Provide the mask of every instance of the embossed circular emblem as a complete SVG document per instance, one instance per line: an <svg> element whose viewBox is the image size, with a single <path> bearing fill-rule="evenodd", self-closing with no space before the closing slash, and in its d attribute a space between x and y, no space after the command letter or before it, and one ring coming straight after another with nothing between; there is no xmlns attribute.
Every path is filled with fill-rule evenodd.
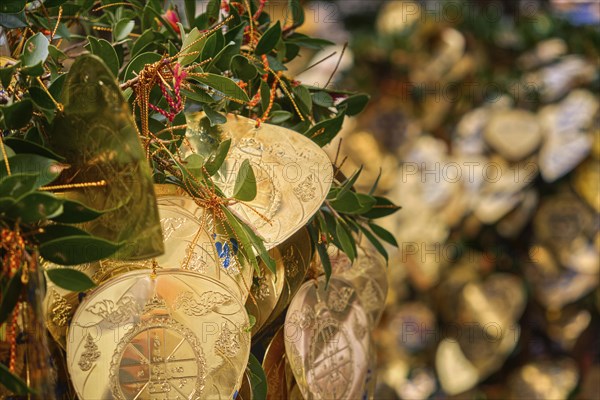
<svg viewBox="0 0 600 400"><path fill-rule="evenodd" d="M67 340L67 363L73 384L80 399L122 399L161 399L165 400L190 399L231 398L241 384L250 349L250 337L248 316L238 296L222 283L211 278L192 272L173 269L158 271L154 278L147 270L130 272L108 281L85 297L74 315Z"/></svg>

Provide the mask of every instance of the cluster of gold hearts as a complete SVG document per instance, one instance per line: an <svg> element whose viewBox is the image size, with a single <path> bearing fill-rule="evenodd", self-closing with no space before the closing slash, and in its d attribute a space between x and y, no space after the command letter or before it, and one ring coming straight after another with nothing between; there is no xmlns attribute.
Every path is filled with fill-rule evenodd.
<svg viewBox="0 0 600 400"><path fill-rule="evenodd" d="M374 391L375 352L372 344L371 331L377 324L384 307L387 290L385 260L371 253L361 250L353 263L345 256L336 251L330 256L332 263L332 275L328 282L323 276L303 284L289 306L283 330L275 336L267 354L275 360L284 359L277 364L264 366L269 384L280 390L273 393L274 398L292 398L321 399L372 398ZM285 356L276 357L268 352L283 352L281 340L285 348Z"/></svg>
<svg viewBox="0 0 600 400"><path fill-rule="evenodd" d="M321 205L328 192L332 174L331 164L325 153L308 138L286 129L265 124L257 129L253 120L229 115L227 123L221 126L222 139L232 139L231 148L215 182L226 195L233 189L239 162L249 160L256 174L258 194L253 201L233 206L234 211L262 237L276 263L275 275L261 264L259 274L236 258L234 249L224 253L223 244L229 239L220 234L210 214L180 189L169 185L155 186L165 252L153 260L131 261L106 260L76 267L92 278L100 286L85 295L69 292L49 284L44 306L48 328L55 339L67 351L67 364L73 386L80 399L148 399L168 394L169 398L232 398L236 392L244 398L251 398L246 371L252 335L272 324L285 309L304 280L312 257L312 245L304 226ZM192 122L187 134L191 144L196 133ZM256 318L255 326L250 325L248 313Z"/></svg>

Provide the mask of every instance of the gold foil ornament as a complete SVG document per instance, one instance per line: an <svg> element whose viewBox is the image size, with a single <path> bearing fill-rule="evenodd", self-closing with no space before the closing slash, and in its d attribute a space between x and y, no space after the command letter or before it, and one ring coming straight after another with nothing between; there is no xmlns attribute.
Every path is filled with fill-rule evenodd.
<svg viewBox="0 0 600 400"><path fill-rule="evenodd" d="M305 283L294 297L287 312L284 328L286 355L299 388L305 399L335 399L360 398L364 392L368 369L370 349L369 321L367 315L359 301L355 290L350 283L340 278L332 277L326 289L324 278L320 278L317 282L311 281Z"/></svg>
<svg viewBox="0 0 600 400"><path fill-rule="evenodd" d="M94 209L106 211L99 218L84 224L86 230L94 235L115 242L123 242L123 246L114 257L126 260L137 260L160 255L163 251L158 213L150 168L140 141L130 110L112 73L98 57L91 55L83 55L78 57L70 68L63 91L64 113L57 114L50 136L50 145L55 152L63 156L71 167L62 173L60 182L70 184L105 181L106 186L90 186L64 194L67 198L77 200Z"/></svg>
<svg viewBox="0 0 600 400"><path fill-rule="evenodd" d="M313 256L313 249L310 236L306 228L301 228L288 240L278 247L281 255L281 262L284 268L284 276L283 289L275 307L264 324L265 328L271 325L282 313L286 308L301 286L305 279Z"/></svg>
<svg viewBox="0 0 600 400"><path fill-rule="evenodd" d="M504 158L511 162L521 161L535 151L541 143L543 138L541 128L536 115L530 112L524 110L512 109L513 110L497 111L493 113L484 131L484 137L488 144Z"/></svg>
<svg viewBox="0 0 600 400"><path fill-rule="evenodd" d="M510 390L510 399L567 399L578 383L579 375L576 363L573 360L566 358L555 360L548 360L528 363L514 372L509 379L508 385Z"/></svg>
<svg viewBox="0 0 600 400"><path fill-rule="evenodd" d="M211 399L230 398L241 385L249 354L250 338L248 317L241 301L228 287L212 278L188 271L174 270L159 270L154 277L147 271L134 271L110 280L87 295L74 315L67 343L67 362L72 381L80 399L153 399L159 396L164 399L195 398Z"/></svg>
<svg viewBox="0 0 600 400"><path fill-rule="evenodd" d="M332 273L349 281L354 287L361 303L368 315L371 329L374 329L377 325L385 307L385 303L388 287L385 259L380 255L371 250L357 249L358 254L353 263L344 253L331 246L329 250L335 253L330 257L332 266Z"/></svg>
<svg viewBox="0 0 600 400"><path fill-rule="evenodd" d="M264 123L257 129L255 120L229 114L226 123L218 126L218 135L220 140L231 139L231 147L223 165L218 173L213 177L216 183L227 197L232 195L239 167L244 160L249 160L255 175L258 194L254 200L238 203L230 207L263 238L267 249L272 248L286 240L312 217L326 198L333 178L333 172L330 160L320 147L307 137L285 128ZM183 148L184 155L206 152L197 144L201 140L194 136L208 134L204 132L188 129L187 135L189 146ZM188 115L188 120L196 122L201 115Z"/></svg>
<svg viewBox="0 0 600 400"><path fill-rule="evenodd" d="M262 364L267 380L267 385L268 389L267 394L267 400L283 400L287 399L287 386L285 374L285 366L286 362L285 355L285 348L283 326L277 330L277 331L269 343L266 349Z"/></svg>

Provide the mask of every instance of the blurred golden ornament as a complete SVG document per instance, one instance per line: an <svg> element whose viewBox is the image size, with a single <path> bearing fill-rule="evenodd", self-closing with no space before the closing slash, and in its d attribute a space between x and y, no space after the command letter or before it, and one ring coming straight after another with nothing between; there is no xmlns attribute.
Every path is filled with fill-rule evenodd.
<svg viewBox="0 0 600 400"><path fill-rule="evenodd" d="M549 320L547 328L548 335L564 349L570 352L584 330L587 329L591 321L591 315L589 311L584 309L580 309L570 306L568 306L561 310L560 311L558 317Z"/></svg>
<svg viewBox="0 0 600 400"><path fill-rule="evenodd" d="M393 1L384 3L383 7L379 11L376 23L377 32L383 36L391 36L401 34L412 27L421 17L421 8L418 2L406 1L400 2Z"/></svg>
<svg viewBox="0 0 600 400"><path fill-rule="evenodd" d="M509 379L508 384L511 394L509 399L567 399L577 385L579 378L579 374L576 363L573 360L566 358L555 360L548 360L528 363L513 373Z"/></svg>
<svg viewBox="0 0 600 400"><path fill-rule="evenodd" d="M545 133L545 138L539 154L540 173L546 182L553 182L575 168L590 152L592 145L592 139L590 133L590 127L599 108L600 104L596 96L587 90L579 89L573 91L559 103L544 107L538 114Z"/></svg>
<svg viewBox="0 0 600 400"><path fill-rule="evenodd" d="M593 81L597 75L596 67L593 63L578 55L571 54L561 58L560 61L544 67L536 71L523 75L523 83L524 87L532 86L538 89L541 95L542 101L547 102L554 101L573 90L577 86L584 85Z"/></svg>
<svg viewBox="0 0 600 400"><path fill-rule="evenodd" d="M441 341L438 346L435 358L435 363L437 375L444 392L450 395L455 395L467 391L476 385L479 380L479 376L477 368L465 357L458 343L455 339L450 339L446 338Z"/></svg>
<svg viewBox="0 0 600 400"><path fill-rule="evenodd" d="M577 197L569 191L567 191L552 196L546 197L542 202L534 218L533 225L535 236L538 241L550 245L554 250L568 249L574 240L582 237L591 238L596 228L593 212Z"/></svg>
<svg viewBox="0 0 600 400"><path fill-rule="evenodd" d="M134 271L110 280L87 295L73 317L67 344L67 359L70 376L80 399L150 399L161 393L167 393L173 390L188 398L231 398L241 383L250 351L250 337L248 316L238 296L223 284L209 277L192 272L177 270L160 270L153 276L147 271Z"/></svg>
<svg viewBox="0 0 600 400"><path fill-rule="evenodd" d="M555 60L559 57L565 55L568 51L568 46L562 38L553 38L541 41L537 43L534 49L521 55L517 60L517 64L523 69L529 69L541 66Z"/></svg>
<svg viewBox="0 0 600 400"><path fill-rule="evenodd" d="M578 273L572 270L560 268L556 262L555 256L546 248L542 246L533 246L529 252L529 257L531 262L526 264L525 272L534 289L534 292L539 302L549 309L554 310L559 310L567 304L573 303L589 293L597 287L599 278L597 272L593 274L586 274Z"/></svg>
<svg viewBox="0 0 600 400"><path fill-rule="evenodd" d="M597 212L600 212L600 160L590 158L577 167L572 180L573 186L579 196L590 206Z"/></svg>
<svg viewBox="0 0 600 400"><path fill-rule="evenodd" d="M287 312L284 330L286 356L291 366L294 376L302 394L307 399L335 399L358 398L363 394L368 370L368 362L371 345L369 331L368 318L351 283L333 276L326 287L324 278L305 283L294 297Z"/></svg>
<svg viewBox="0 0 600 400"><path fill-rule="evenodd" d="M333 172L331 162L323 150L310 139L289 129L269 124L263 124L257 129L255 120L229 114L226 123L214 128L218 130L219 140L231 139L231 147L223 165L213 179L226 196L232 196L239 167L244 160L249 160L255 174L257 187L256 199L231 205L230 209L249 225L264 239L267 249L272 248L286 240L301 226L307 223L322 204L329 190L333 176ZM208 134L188 127L187 135L189 146L184 146L183 155L202 153L206 150L198 147L195 136ZM190 125L202 118L202 114L187 115Z"/></svg>
<svg viewBox="0 0 600 400"><path fill-rule="evenodd" d="M542 135L541 128L536 115L528 111L517 109L502 111L497 111L493 113L484 131L484 138L491 148L497 152L504 158L510 162L517 162L522 160L536 150L542 142Z"/></svg>
<svg viewBox="0 0 600 400"><path fill-rule="evenodd" d="M281 314L289 304L304 281L306 277L313 255L312 243L307 228L302 228L285 242L279 246L281 258L285 273L282 292L278 299L277 303L264 324L265 329L273 323Z"/></svg>
<svg viewBox="0 0 600 400"><path fill-rule="evenodd" d="M533 189L526 189L523 198L519 205L500 220L497 224L496 229L499 234L507 238L516 238L530 221L534 214L538 205L539 199L537 191Z"/></svg>

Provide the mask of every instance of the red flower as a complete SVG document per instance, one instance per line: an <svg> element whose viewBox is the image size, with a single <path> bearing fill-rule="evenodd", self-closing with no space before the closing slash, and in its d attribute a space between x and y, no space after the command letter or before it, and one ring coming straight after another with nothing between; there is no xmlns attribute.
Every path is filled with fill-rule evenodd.
<svg viewBox="0 0 600 400"><path fill-rule="evenodd" d="M176 24L180 21L178 16L176 12L170 9L163 14L163 18L170 24L177 33L181 33L178 25Z"/></svg>

